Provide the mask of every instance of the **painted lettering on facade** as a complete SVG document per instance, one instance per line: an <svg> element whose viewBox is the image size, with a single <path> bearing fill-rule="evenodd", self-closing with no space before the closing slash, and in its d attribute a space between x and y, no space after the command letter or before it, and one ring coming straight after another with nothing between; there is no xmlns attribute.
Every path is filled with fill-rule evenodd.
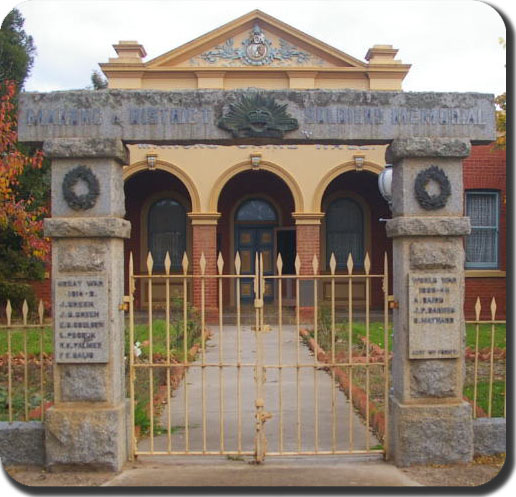
<svg viewBox="0 0 516 497"><path fill-rule="evenodd" d="M441 274L410 273L409 278L409 359L448 358L459 357L460 349L460 329L461 324L458 299L459 291L458 277L447 274Z"/></svg>
<svg viewBox="0 0 516 497"><path fill-rule="evenodd" d="M108 362L107 327L107 285L104 277L72 276L74 277L57 277L55 284L56 310L55 332L56 362L61 363L83 363L87 362L98 363Z"/></svg>
<svg viewBox="0 0 516 497"><path fill-rule="evenodd" d="M396 107L386 109L366 107L356 107L312 106L304 110L305 124L338 124L361 125L380 125L386 123L393 125L470 125L486 125L481 109L475 108L469 109L447 108L428 109Z"/></svg>
<svg viewBox="0 0 516 497"><path fill-rule="evenodd" d="M124 114L114 113L108 118L112 123L121 124L127 123L131 125L157 125L180 124L209 124L214 120L211 109L205 108L190 108L130 107ZM106 117L101 108L75 108L35 109L29 108L26 112L25 123L30 126L80 126L91 125L98 126L105 122Z"/></svg>
<svg viewBox="0 0 516 497"><path fill-rule="evenodd" d="M378 125L384 123L385 115L384 109L367 107L354 107L314 106L305 109L304 118L305 124L351 124L358 125L362 124L369 125Z"/></svg>
<svg viewBox="0 0 516 497"><path fill-rule="evenodd" d="M46 125L63 126L73 126L96 125L102 124L103 120L102 110L99 108L63 108L37 109L28 108L26 112L26 124L30 126Z"/></svg>
<svg viewBox="0 0 516 497"><path fill-rule="evenodd" d="M203 108L199 109L195 108L173 108L147 107L137 108L129 108L129 124L134 125L150 125L183 124L210 124L213 120L211 109Z"/></svg>
<svg viewBox="0 0 516 497"><path fill-rule="evenodd" d="M474 125L486 125L486 121L480 108L465 109L445 108L429 109L395 107L389 108L321 106L313 106L304 109L304 124L376 126L387 124L398 126L429 125L459 125L463 126ZM29 126L97 126L103 124L106 119L116 124L167 126L165 125L213 124L215 117L211 108L175 107L168 108L160 107L131 107L122 113L114 113L107 117L101 108L51 108L39 109L27 108L25 115L25 124Z"/></svg>

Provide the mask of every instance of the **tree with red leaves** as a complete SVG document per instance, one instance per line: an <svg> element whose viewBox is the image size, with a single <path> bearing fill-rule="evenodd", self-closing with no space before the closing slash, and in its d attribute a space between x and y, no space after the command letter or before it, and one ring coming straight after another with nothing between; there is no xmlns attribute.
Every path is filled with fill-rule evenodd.
<svg viewBox="0 0 516 497"><path fill-rule="evenodd" d="M49 242L43 237L42 220L47 211L50 193L50 162L44 159L41 151L35 151L29 146L17 143L17 96L22 89L33 65L36 49L32 37L24 31L24 18L17 9L13 9L3 20L0 27L0 315L6 299L10 299L15 308L20 307L24 299L28 300L30 305L35 303L34 290L23 281L35 280L44 278L49 251Z"/></svg>
<svg viewBox="0 0 516 497"><path fill-rule="evenodd" d="M36 200L33 194L21 185L20 179L30 170L41 170L43 163L43 154L40 149L28 154L17 143L17 129L15 100L16 96L16 84L11 81L2 81L0 85L0 280L12 280L38 277L43 267L42 263L48 260L50 243L43 236L43 218L47 213L47 206Z"/></svg>

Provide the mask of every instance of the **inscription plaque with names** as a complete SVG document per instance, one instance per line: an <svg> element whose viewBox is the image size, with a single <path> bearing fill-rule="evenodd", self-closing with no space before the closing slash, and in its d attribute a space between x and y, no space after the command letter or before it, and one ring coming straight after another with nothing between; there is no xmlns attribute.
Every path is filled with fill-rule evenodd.
<svg viewBox="0 0 516 497"><path fill-rule="evenodd" d="M460 357L461 343L461 332L459 278L453 273L446 273L410 272L409 277L409 359L420 359L455 358Z"/></svg>
<svg viewBox="0 0 516 497"><path fill-rule="evenodd" d="M55 354L57 363L107 363L109 350L108 339L108 315L107 311L108 299L107 279L102 276L71 276L69 277L57 277L55 283L55 327Z"/></svg>

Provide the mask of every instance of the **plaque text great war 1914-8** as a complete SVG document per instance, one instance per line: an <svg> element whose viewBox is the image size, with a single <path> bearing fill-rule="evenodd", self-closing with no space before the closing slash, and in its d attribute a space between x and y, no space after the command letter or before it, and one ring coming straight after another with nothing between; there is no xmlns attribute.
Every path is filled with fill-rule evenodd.
<svg viewBox="0 0 516 497"><path fill-rule="evenodd" d="M76 363L80 362L97 363L103 363L108 361L107 310L107 284L105 278L100 276L69 276L71 277L58 277L55 283L56 309L56 361L63 363Z"/></svg>

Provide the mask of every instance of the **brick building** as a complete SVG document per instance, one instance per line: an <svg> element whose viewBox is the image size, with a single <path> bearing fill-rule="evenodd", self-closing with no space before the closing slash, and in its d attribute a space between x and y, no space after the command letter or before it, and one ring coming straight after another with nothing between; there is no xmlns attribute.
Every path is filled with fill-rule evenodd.
<svg viewBox="0 0 516 497"><path fill-rule="evenodd" d="M263 253L265 273L274 274L278 253L282 256L285 274L294 273L294 258L297 253L301 261L301 273L311 274L313 255L317 256L321 273L328 272L330 254L335 253L338 271L346 272L347 256L352 253L355 273L364 271L365 254L369 254L373 272L382 272L384 253L391 255L392 243L386 236L383 219L390 217L389 207L378 191L378 176L385 167L385 146L349 145L242 145L224 146L196 143L186 146L157 146L142 143L129 146L130 160L124 169L127 219L133 224L131 238L126 244L126 260L132 251L137 273L145 273L148 252L152 253L155 273L164 270L163 261L167 250L172 260L172 271L182 272L183 253L188 254L189 271L200 272L199 259L204 253L207 273L215 274L219 251L224 261L224 272L233 274L235 253L240 255L243 273L253 273L255 254ZM100 65L108 80L109 88L174 90L181 89L343 89L402 91L402 82L411 67L394 58L398 51L389 45L376 45L367 51L364 62L322 42L260 11L253 11L197 39L147 62L145 48L135 41L122 41L113 46L118 56ZM492 296L496 297L499 310L505 314L505 215L505 153L492 145L474 146L464 168L465 213L472 217L473 233L466 243L466 314L471 317L476 297L480 296L485 310ZM182 108L168 116L178 125L203 121L207 116ZM216 283L213 279L206 288L207 307L214 309L219 304ZM145 114L132 116L137 122L152 124L163 118L158 108ZM227 281L223 288L223 305L235 306L235 287ZM365 301L365 283L353 283L354 303L360 307ZM253 296L252 281L243 280L240 301L251 303ZM313 119L345 118L367 123L368 115L340 116L318 116L315 109ZM146 307L146 287L143 283L136 290L136 306ZM294 303L295 289L287 283L282 290L285 305ZM370 297L373 305L381 306L381 288L373 284ZM337 304L347 302L347 283L336 289ZM272 284L266 288L266 297L270 302L277 298L277 291ZM154 300L164 299L164 289L158 285L153 296ZM200 300L198 283L191 297L195 304ZM320 296L328 298L328 289L322 284Z"/></svg>

